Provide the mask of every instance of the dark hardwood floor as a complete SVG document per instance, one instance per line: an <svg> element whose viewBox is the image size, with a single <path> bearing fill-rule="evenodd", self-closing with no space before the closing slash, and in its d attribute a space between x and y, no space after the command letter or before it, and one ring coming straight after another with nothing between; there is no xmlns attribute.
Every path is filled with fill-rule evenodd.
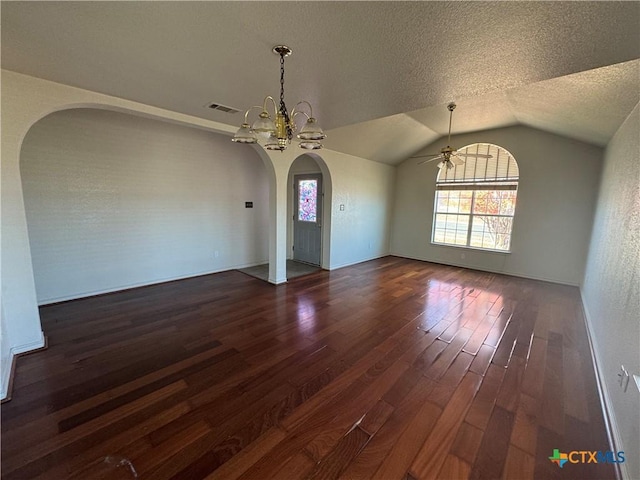
<svg viewBox="0 0 640 480"><path fill-rule="evenodd" d="M144 479L294 479L298 478L385 479L615 479L614 469L608 464L567 464L561 469L549 460L554 450L609 450L577 288L389 257L330 272L322 271L277 287L234 271L126 291L41 308L42 325L50 344L46 351L18 358L12 400L2 405L2 479L55 479L132 478L132 467Z"/></svg>

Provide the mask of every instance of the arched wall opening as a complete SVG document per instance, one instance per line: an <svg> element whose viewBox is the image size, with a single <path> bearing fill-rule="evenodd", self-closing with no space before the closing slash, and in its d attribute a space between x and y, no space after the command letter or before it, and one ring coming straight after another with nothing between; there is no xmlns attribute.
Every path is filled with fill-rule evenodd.
<svg viewBox="0 0 640 480"><path fill-rule="evenodd" d="M2 128L1 157L2 170L1 181L2 213L1 217L2 243L2 320L0 328L0 336L2 340L2 374L0 380L0 395L4 398L7 394L10 366L15 355L43 347L46 343L40 320L33 271L20 169L20 159L24 139L33 126L48 115L61 111L79 108L89 108L128 113L137 117L147 118L231 137L237 127L214 121L182 114L143 104L3 70L2 75L3 92L2 111L4 122ZM268 178L269 190L269 262L274 265L279 265L280 252L278 246L281 242L285 251L284 241L279 241L281 227L278 220L286 209L279 206L280 190L281 171L277 170L271 157L261 148L251 147L262 161Z"/></svg>
<svg viewBox="0 0 640 480"><path fill-rule="evenodd" d="M275 179L269 158L252 147L233 145L226 136L206 130L106 109L76 108L60 110L37 121L25 135L20 154L20 167L32 262L38 303L42 304L267 262L269 258L270 197Z"/></svg>
<svg viewBox="0 0 640 480"><path fill-rule="evenodd" d="M332 206L332 185L331 176L328 167L320 155L313 153L306 153L297 157L289 168L287 183L287 259L294 259L294 236L295 228L294 224L295 208L295 182L296 176L301 176L317 174L321 175L321 217L319 222L321 233L321 246L320 267L324 269L330 269L331 249L331 228Z"/></svg>

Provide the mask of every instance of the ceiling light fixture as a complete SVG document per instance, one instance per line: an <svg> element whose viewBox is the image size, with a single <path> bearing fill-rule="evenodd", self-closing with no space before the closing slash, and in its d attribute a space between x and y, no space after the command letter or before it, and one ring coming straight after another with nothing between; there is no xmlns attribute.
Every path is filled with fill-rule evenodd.
<svg viewBox="0 0 640 480"><path fill-rule="evenodd" d="M448 145L436 154L419 155L410 157L411 158L420 158L427 157L427 159L419 162L418 165L420 165L438 160L439 161L438 168L446 167L447 169L451 169L455 166L464 164L464 157L473 157L492 158L493 155L476 153L461 153L450 146L451 140L452 117L456 104L452 102L447 107L450 113L449 116Z"/></svg>
<svg viewBox="0 0 640 480"><path fill-rule="evenodd" d="M266 95L262 106L252 106L245 113L243 123L234 136L232 142L254 144L259 142L263 144L265 149L284 151L291 142L293 135L297 130L295 118L300 115L306 117L306 122L297 135L301 141L299 145L302 149L313 150L321 149L323 145L318 141L327 137L313 116L311 104L306 101L299 101L289 114L284 99L284 59L292 53L291 49L284 45L278 45L272 48L273 53L280 56L280 105L276 105L274 98ZM248 122L248 115L255 108L262 109L257 119L251 126ZM273 118L267 109L270 100L273 105ZM298 108L304 106L308 107L308 113Z"/></svg>

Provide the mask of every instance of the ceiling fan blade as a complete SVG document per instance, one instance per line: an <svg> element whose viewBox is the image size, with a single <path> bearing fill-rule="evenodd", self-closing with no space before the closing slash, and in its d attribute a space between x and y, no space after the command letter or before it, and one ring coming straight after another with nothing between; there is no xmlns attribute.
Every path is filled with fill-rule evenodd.
<svg viewBox="0 0 640 480"><path fill-rule="evenodd" d="M493 156L488 154L465 153L460 153L456 152L456 156L457 155L460 157L469 157L488 158L493 158Z"/></svg>
<svg viewBox="0 0 640 480"><path fill-rule="evenodd" d="M433 157L437 157L441 155L443 153L439 152L438 153L430 154L418 155L410 157L411 158L418 158Z"/></svg>
<svg viewBox="0 0 640 480"><path fill-rule="evenodd" d="M465 163L463 159L461 158L456 154L452 154L450 158L452 163L455 165L462 165Z"/></svg>
<svg viewBox="0 0 640 480"><path fill-rule="evenodd" d="M416 164L419 165L420 165L438 160L442 160L444 158L440 155L433 158L429 158L421 161Z"/></svg>

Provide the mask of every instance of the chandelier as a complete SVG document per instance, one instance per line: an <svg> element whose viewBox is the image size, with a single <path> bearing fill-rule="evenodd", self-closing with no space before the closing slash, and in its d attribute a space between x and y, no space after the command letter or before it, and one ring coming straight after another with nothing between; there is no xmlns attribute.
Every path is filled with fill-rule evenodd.
<svg viewBox="0 0 640 480"><path fill-rule="evenodd" d="M313 150L322 149L322 144L318 141L327 137L313 116L311 104L306 101L299 101L289 113L284 100L284 59L293 52L289 47L282 45L273 46L272 52L280 56L280 101L278 106L272 96L266 96L262 106L252 106L245 113L243 123L231 141L239 143L254 144L259 142L263 144L265 149L284 151L291 142L294 134L297 130L297 126L295 122L296 117L303 116L306 121L296 136L301 140L299 146L304 149ZM248 122L248 114L256 108L262 110L256 121L251 126ZM273 113L269 112L267 108L269 103L273 104ZM308 112L304 111L304 107L308 107Z"/></svg>

